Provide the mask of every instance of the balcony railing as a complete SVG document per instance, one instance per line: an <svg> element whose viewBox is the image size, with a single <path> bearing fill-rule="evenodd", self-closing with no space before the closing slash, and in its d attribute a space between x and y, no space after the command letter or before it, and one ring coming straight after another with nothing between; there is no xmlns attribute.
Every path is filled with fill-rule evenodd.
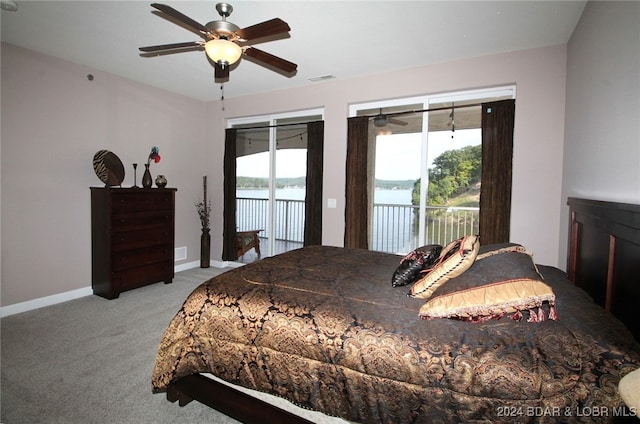
<svg viewBox="0 0 640 424"><path fill-rule="evenodd" d="M275 228L275 240L304 243L304 220L305 202L301 200L288 200L276 199L275 204L275 213L276 217ZM236 205L237 223L238 229L245 230L261 229L265 231L260 233L260 237L269 238L271 235L271 231L268 221L268 199L252 198L242 198L238 197Z"/></svg>
<svg viewBox="0 0 640 424"><path fill-rule="evenodd" d="M418 206L390 204L373 204L372 250L395 253L405 253L418 246ZM428 206L426 212L427 216L426 233L426 244L444 244L468 234L477 234L479 230L479 208L465 207L438 207ZM304 200L288 200L276 199L275 204L275 240L299 243L304 243ZM268 224L268 199L238 197L237 202L237 225L240 230L262 229L261 237L267 238L271 237L271 229Z"/></svg>
<svg viewBox="0 0 640 424"><path fill-rule="evenodd" d="M405 253L418 247L418 206L390 204L373 204L372 250L395 253ZM426 213L427 217L426 224L426 242L421 244L438 244L442 245L468 234L479 234L479 208L471 207L446 207L426 206Z"/></svg>

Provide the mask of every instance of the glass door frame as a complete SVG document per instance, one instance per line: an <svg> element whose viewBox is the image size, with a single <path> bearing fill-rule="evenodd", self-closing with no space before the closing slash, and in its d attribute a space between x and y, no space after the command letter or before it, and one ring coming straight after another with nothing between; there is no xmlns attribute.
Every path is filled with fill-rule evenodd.
<svg viewBox="0 0 640 424"><path fill-rule="evenodd" d="M306 116L315 116L320 115L322 120L324 120L324 108L315 108L283 113L263 115L259 115L241 118L228 118L226 128L233 128L236 126L256 124L257 125L264 125L266 122L269 127L269 163L268 206L268 217L267 221L270 229L268 240L268 248L269 256L273 256L275 248L276 204L276 186L275 182L276 174L277 126L277 121L289 118L302 118Z"/></svg>
<svg viewBox="0 0 640 424"><path fill-rule="evenodd" d="M455 103L464 101L475 100L481 102L485 99L506 96L516 99L516 88L515 84L477 89L464 90L435 94L392 99L350 104L348 117L357 117L360 110L376 109L416 104L422 104L422 109L429 109L431 104L451 102ZM418 246L425 243L427 230L426 224L428 177L428 154L429 114L424 112L422 122L421 175L418 232ZM371 239L368 244L371 245Z"/></svg>

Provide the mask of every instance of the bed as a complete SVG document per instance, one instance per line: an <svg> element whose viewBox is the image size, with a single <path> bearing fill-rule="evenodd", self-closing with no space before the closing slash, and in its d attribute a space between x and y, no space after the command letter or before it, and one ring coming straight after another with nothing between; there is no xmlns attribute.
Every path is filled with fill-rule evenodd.
<svg viewBox="0 0 640 424"><path fill-rule="evenodd" d="M638 257L640 211L637 206L569 199L571 214L568 270L575 284L560 269L534 264L529 253L516 244L481 246L467 271L441 285L426 299L407 296L410 287L394 287L389 283L400 256L370 251L323 246L306 247L269 258L227 272L202 284L189 296L168 327L161 340L152 377L153 392L166 392L168 400L184 405L195 399L243 422L310 422L226 383L281 397L301 407L354 422L372 423L457 422L607 422L637 414L620 399L617 389L620 379L640 367L640 345L618 317L629 316L615 308L630 304L616 299L616 294L635 295L633 290L616 290L634 279L623 275ZM533 279L537 275L546 292L530 294L533 302L520 303L465 315L458 309L439 308L438 299L456 300L467 293ZM605 265L604 298L589 293L599 284L585 281L583 269ZM594 265L591 257L605 239L606 261Z"/></svg>

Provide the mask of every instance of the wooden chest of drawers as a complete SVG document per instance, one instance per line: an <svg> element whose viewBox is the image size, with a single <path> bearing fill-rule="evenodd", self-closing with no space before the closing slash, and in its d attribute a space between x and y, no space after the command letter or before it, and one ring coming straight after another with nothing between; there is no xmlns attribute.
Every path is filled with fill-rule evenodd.
<svg viewBox="0 0 640 424"><path fill-rule="evenodd" d="M121 292L162 281L170 284L174 276L175 189L113 188L103 188L91 187L92 262L92 286L94 294L110 299L117 298Z"/></svg>

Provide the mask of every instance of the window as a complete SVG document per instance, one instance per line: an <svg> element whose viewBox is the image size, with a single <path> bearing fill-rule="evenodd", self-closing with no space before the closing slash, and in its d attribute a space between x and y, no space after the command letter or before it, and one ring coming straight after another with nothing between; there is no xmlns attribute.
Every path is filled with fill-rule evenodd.
<svg viewBox="0 0 640 424"><path fill-rule="evenodd" d="M515 98L515 87L503 87L492 89L471 91L355 105L350 107L350 116L370 116L368 131L368 197L370 201L368 213L369 235L368 245L370 249L395 253L405 253L416 247L427 244L444 244L465 234L479 233L480 220L481 160L482 156L481 103Z"/></svg>

